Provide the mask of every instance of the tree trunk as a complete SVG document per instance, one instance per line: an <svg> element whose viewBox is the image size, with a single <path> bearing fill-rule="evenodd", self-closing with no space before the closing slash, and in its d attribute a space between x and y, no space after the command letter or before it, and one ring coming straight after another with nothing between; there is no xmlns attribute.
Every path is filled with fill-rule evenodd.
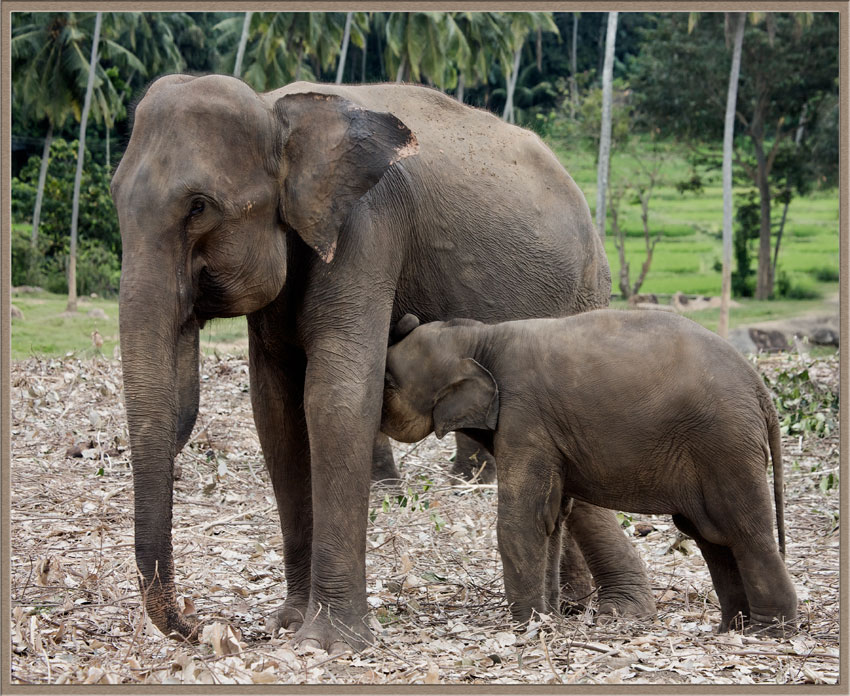
<svg viewBox="0 0 850 696"><path fill-rule="evenodd" d="M522 50L524 41L516 49L514 55L514 59L511 73L508 77L506 85L506 101L502 118L510 123L515 123L514 106L514 94L516 85L518 78L519 68Z"/></svg>
<svg viewBox="0 0 850 696"><path fill-rule="evenodd" d="M746 18L745 13L739 13L736 17L737 23L735 27L732 62L728 87L724 129L722 171L723 199L723 217L722 246L723 250L721 292L721 303L718 327L718 334L723 338L728 338L729 312L731 301L732 226L733 216L732 160L733 156L734 125L744 29Z"/></svg>
<svg viewBox="0 0 850 696"><path fill-rule="evenodd" d="M786 186L786 196L781 221L777 233L773 256L772 271L773 277L776 278L776 269L781 240L783 233L791 198L790 193L791 187L789 182ZM807 104L804 104L803 110L801 115L800 122L795 135L795 147L799 147L804 131L805 125L807 118Z"/></svg>
<svg viewBox="0 0 850 696"><path fill-rule="evenodd" d="M369 37L367 33L364 39L364 45L362 50L361 63L361 83L366 83L366 73L367 57L368 41Z"/></svg>
<svg viewBox="0 0 850 696"><path fill-rule="evenodd" d="M105 155L105 159L106 169L108 173L111 169L110 154L110 129L108 124L105 124L106 135L105 140L105 144L106 150Z"/></svg>
<svg viewBox="0 0 850 696"><path fill-rule="evenodd" d="M536 64L538 72L542 72L542 59L543 55L542 42L542 28L538 26L536 34Z"/></svg>
<svg viewBox="0 0 850 696"><path fill-rule="evenodd" d="M574 120L576 115L578 100L576 75L577 73L577 30L579 18L579 13L573 12L573 29L572 34L571 57L570 94L570 110L571 119Z"/></svg>
<svg viewBox="0 0 850 696"><path fill-rule="evenodd" d="M49 121L49 125L45 141L40 169L36 199L33 214L33 224L31 240L31 246L34 251L37 247L40 221L40 217L49 159L50 149L53 137L53 123ZM35 262L35 255L32 255L31 262Z"/></svg>
<svg viewBox="0 0 850 696"><path fill-rule="evenodd" d="M77 164L75 178L72 208L71 237L68 271L68 286L69 296L66 311L74 313L77 309L76 262L79 210L81 181L84 161L86 129L88 116L90 108L96 69L98 46L102 21L102 13L97 11L96 15L87 86L81 118Z"/></svg>
<svg viewBox="0 0 850 696"><path fill-rule="evenodd" d="M458 83L456 93L456 98L460 103L464 103L465 89L465 76L463 72L460 72L458 76Z"/></svg>
<svg viewBox="0 0 850 696"><path fill-rule="evenodd" d="M395 81L397 83L401 83L403 79L407 65L407 57L408 56L404 55L398 68Z"/></svg>
<svg viewBox="0 0 850 696"><path fill-rule="evenodd" d="M246 12L244 19L242 31L236 57L233 75L236 77L241 77L243 60L249 34L250 23L253 12Z"/></svg>
<svg viewBox="0 0 850 696"><path fill-rule="evenodd" d="M351 25L353 17L353 12L348 12L346 18L344 33L341 46L339 62L335 82L335 84L341 84L350 39Z"/></svg>
<svg viewBox="0 0 850 696"><path fill-rule="evenodd" d="M605 236L605 220L606 210L605 206L606 186L608 179L611 139L611 113L612 91L613 65L618 12L609 12L603 73L602 100L602 110L599 158L597 177L596 223L598 232L604 242Z"/></svg>
<svg viewBox="0 0 850 696"><path fill-rule="evenodd" d="M756 299L762 300L769 299L773 290L773 278L771 260L771 197L768 178L767 163L763 147L762 134L753 138L757 164L757 180L760 200L760 225Z"/></svg>
<svg viewBox="0 0 850 696"><path fill-rule="evenodd" d="M295 81L299 81L301 78L301 74L303 58L304 48L302 43L299 46L297 59L296 70L294 78Z"/></svg>

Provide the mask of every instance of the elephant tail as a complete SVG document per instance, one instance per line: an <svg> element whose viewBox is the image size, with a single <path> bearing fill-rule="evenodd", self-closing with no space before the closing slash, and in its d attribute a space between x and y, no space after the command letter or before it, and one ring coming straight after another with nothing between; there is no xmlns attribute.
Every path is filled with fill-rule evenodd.
<svg viewBox="0 0 850 696"><path fill-rule="evenodd" d="M784 515L784 470L782 458L780 426L778 416L769 394L765 394L763 398L767 401L763 404L768 431L768 442L773 468L775 510L777 527L779 552L784 560L785 557L786 545Z"/></svg>

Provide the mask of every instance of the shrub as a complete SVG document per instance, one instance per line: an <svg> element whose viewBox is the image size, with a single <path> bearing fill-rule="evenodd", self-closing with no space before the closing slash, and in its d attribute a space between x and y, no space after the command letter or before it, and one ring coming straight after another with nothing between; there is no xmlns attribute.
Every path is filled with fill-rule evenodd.
<svg viewBox="0 0 850 696"><path fill-rule="evenodd" d="M13 235L12 280L14 284L41 285L52 292L67 292L66 268L69 250L74 180L77 156L77 143L57 139L52 142L43 199L37 249L34 254L30 246L30 233L25 230ZM78 289L81 293L114 294L117 290L121 250L120 230L109 190L110 177L108 170L87 154L81 183L78 231L78 257L77 261ZM41 161L40 156L32 156L18 177L12 179L12 207L13 219L31 222Z"/></svg>
<svg viewBox="0 0 850 696"><path fill-rule="evenodd" d="M822 282L836 282L840 280L840 269L836 266L823 266L819 268L811 270L810 272L817 281Z"/></svg>
<svg viewBox="0 0 850 696"><path fill-rule="evenodd" d="M816 299L821 297L822 295L818 289L812 286L810 282L789 275L784 269L780 269L775 280L774 292L775 296L787 299Z"/></svg>

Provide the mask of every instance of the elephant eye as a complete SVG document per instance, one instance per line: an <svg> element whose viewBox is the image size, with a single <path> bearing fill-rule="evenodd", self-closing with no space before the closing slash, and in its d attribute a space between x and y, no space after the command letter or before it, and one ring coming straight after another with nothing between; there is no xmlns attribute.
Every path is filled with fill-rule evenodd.
<svg viewBox="0 0 850 696"><path fill-rule="evenodd" d="M200 214L204 211L205 207L205 201L202 199L194 199L191 204L191 207L189 213L190 216L196 216Z"/></svg>

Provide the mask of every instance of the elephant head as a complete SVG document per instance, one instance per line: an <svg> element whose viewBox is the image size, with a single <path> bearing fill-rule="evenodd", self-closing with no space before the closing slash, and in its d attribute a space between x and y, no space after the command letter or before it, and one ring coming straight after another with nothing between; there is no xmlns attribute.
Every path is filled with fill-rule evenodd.
<svg viewBox="0 0 850 696"><path fill-rule="evenodd" d="M393 338L402 340L388 348L381 430L394 439L405 442L417 442L433 432L440 438L451 431L462 429L496 430L499 411L499 388L491 373L472 357L475 327L482 324L471 320L454 320L450 322L433 322L419 327L417 318L408 314L403 317L393 330Z"/></svg>
<svg viewBox="0 0 850 696"><path fill-rule="evenodd" d="M207 319L248 314L266 306L280 294L287 279L287 261L296 236L313 249L322 261L331 264L351 210L396 161L417 151L412 133L391 114L371 111L338 96L313 93L259 95L241 81L229 77L172 75L155 81L136 107L131 139L111 184L124 246L120 292L120 327L125 397L134 472L136 555L149 615L162 632L191 636L194 628L177 612L171 549L172 465L175 456L188 440L196 418L199 397L198 376L199 329Z"/></svg>

